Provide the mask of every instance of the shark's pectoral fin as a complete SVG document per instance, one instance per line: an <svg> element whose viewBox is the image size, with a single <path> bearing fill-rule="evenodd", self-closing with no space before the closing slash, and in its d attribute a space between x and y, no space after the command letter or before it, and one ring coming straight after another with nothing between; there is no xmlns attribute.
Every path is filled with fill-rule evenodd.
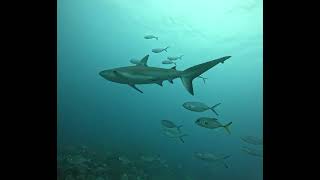
<svg viewBox="0 0 320 180"><path fill-rule="evenodd" d="M144 93L133 84L130 84L128 85L135 89L141 93Z"/></svg>

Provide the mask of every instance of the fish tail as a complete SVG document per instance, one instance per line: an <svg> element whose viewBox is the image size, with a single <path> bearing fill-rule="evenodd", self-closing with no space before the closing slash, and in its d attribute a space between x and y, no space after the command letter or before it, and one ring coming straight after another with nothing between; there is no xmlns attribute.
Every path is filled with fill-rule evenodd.
<svg viewBox="0 0 320 180"><path fill-rule="evenodd" d="M185 55L182 55L178 58L181 59L183 59L181 58Z"/></svg>
<svg viewBox="0 0 320 180"><path fill-rule="evenodd" d="M216 113L215 108L221 104L222 103L217 103L219 104L216 104L210 108L217 116L219 116L217 112Z"/></svg>
<svg viewBox="0 0 320 180"><path fill-rule="evenodd" d="M158 37L155 37L156 40L158 40Z"/></svg>
<svg viewBox="0 0 320 180"><path fill-rule="evenodd" d="M183 143L184 143L184 139L183 141L182 137L187 136L189 135L185 134L182 134L184 135L179 136L180 141Z"/></svg>
<svg viewBox="0 0 320 180"><path fill-rule="evenodd" d="M167 52L167 49L170 47L168 46L163 50Z"/></svg>
<svg viewBox="0 0 320 180"><path fill-rule="evenodd" d="M231 134L231 132L229 128L229 127L232 123L233 122L229 122L229 123L223 126L228 133Z"/></svg>
<svg viewBox="0 0 320 180"><path fill-rule="evenodd" d="M193 87L192 83L193 79L199 76L213 67L220 63L225 63L223 62L231 57L232 56L227 56L213 60L200 64L196 65L185 70L181 73L180 77L184 86L191 95L194 95Z"/></svg>

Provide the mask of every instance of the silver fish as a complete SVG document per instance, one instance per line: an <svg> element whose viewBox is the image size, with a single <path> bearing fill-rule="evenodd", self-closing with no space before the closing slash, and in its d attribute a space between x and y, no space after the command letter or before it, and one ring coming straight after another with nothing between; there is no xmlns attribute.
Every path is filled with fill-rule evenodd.
<svg viewBox="0 0 320 180"><path fill-rule="evenodd" d="M168 60L164 60L163 62L162 60L162 64L172 64L176 65L176 63L172 61Z"/></svg>
<svg viewBox="0 0 320 180"><path fill-rule="evenodd" d="M178 126L171 121L167 120L161 120L161 123L164 127L169 128L177 128L178 129L182 127L182 125Z"/></svg>
<svg viewBox="0 0 320 180"><path fill-rule="evenodd" d="M228 165L224 162L226 161L224 160L232 156L228 155L220 155L220 156L210 153L205 153L195 152L194 155L194 157L203 161L210 162L218 162L223 163L226 168L228 168Z"/></svg>
<svg viewBox="0 0 320 180"><path fill-rule="evenodd" d="M219 119L214 118L202 117L200 118L199 118L194 122L198 125L202 127L210 129L214 129L222 127L225 128L226 132L227 131L230 135L231 133L229 129L229 127L232 123L233 122L226 123L228 124L223 125L217 120Z"/></svg>
<svg viewBox="0 0 320 180"><path fill-rule="evenodd" d="M258 157L263 158L263 151L261 150L259 150L251 148L244 146L243 148L242 146L242 151L243 151L249 155Z"/></svg>
<svg viewBox="0 0 320 180"><path fill-rule="evenodd" d="M183 143L184 143L184 139L183 141L182 137L187 136L188 136L187 134L183 134L178 128L170 128L162 127L162 130L163 134L167 136L168 137L173 138L177 138Z"/></svg>
<svg viewBox="0 0 320 180"><path fill-rule="evenodd" d="M133 64L138 65L140 64L140 60L136 59L132 58L134 59L132 59L129 61Z"/></svg>
<svg viewBox="0 0 320 180"><path fill-rule="evenodd" d="M172 57L167 57L168 60L173 61L180 59L183 59L181 58L185 55L180 55L182 56Z"/></svg>
<svg viewBox="0 0 320 180"><path fill-rule="evenodd" d="M244 136L239 138L241 139L241 140L249 144L256 145L263 145L263 140L257 137L251 136Z"/></svg>
<svg viewBox="0 0 320 180"><path fill-rule="evenodd" d="M158 40L158 37L157 37L153 35L148 35L144 36L144 39L154 39Z"/></svg>
<svg viewBox="0 0 320 180"><path fill-rule="evenodd" d="M158 48L152 49L152 52L157 53L159 53L165 51L167 52L167 49L170 47L168 46L165 48Z"/></svg>
<svg viewBox="0 0 320 180"><path fill-rule="evenodd" d="M210 107L203 103L199 102L185 102L182 106L187 109L191 111L198 112L203 112L209 110L213 111L218 117L218 113L214 109L222 103L219 103L211 107Z"/></svg>

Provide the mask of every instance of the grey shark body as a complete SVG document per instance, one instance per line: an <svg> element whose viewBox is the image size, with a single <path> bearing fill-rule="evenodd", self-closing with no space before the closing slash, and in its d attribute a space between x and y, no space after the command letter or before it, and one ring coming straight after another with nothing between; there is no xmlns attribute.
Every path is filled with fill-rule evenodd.
<svg viewBox="0 0 320 180"><path fill-rule="evenodd" d="M148 67L147 63L149 55L146 55L141 61L139 65L116 68L102 71L98 74L107 80L114 82L128 85L132 87L138 91L142 93L142 91L138 89L135 85L140 84L157 84L162 86L163 81L167 80L173 84L173 79L181 78L183 84L190 94L194 95L192 83L192 80L211 68L220 63L222 63L227 59L232 56L227 56L214 60L194 66L183 71L176 70L175 67L169 69L154 67Z"/></svg>

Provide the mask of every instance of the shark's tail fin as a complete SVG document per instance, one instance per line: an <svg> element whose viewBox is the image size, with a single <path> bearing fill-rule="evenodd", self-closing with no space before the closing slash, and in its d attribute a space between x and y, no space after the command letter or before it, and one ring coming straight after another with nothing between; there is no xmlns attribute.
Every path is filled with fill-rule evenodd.
<svg viewBox="0 0 320 180"><path fill-rule="evenodd" d="M170 47L168 46L163 50L167 52L167 49Z"/></svg>
<svg viewBox="0 0 320 180"><path fill-rule="evenodd" d="M158 40L158 37L155 37L156 40Z"/></svg>
<svg viewBox="0 0 320 180"><path fill-rule="evenodd" d="M185 55L181 55L180 57L179 55L179 59L183 59L181 58Z"/></svg>
<svg viewBox="0 0 320 180"><path fill-rule="evenodd" d="M194 95L192 82L194 78L198 77L199 76L216 65L220 63L225 63L223 62L231 57L232 56L227 56L217 59L191 67L183 71L181 75L181 79L185 88L187 89L190 94Z"/></svg>

